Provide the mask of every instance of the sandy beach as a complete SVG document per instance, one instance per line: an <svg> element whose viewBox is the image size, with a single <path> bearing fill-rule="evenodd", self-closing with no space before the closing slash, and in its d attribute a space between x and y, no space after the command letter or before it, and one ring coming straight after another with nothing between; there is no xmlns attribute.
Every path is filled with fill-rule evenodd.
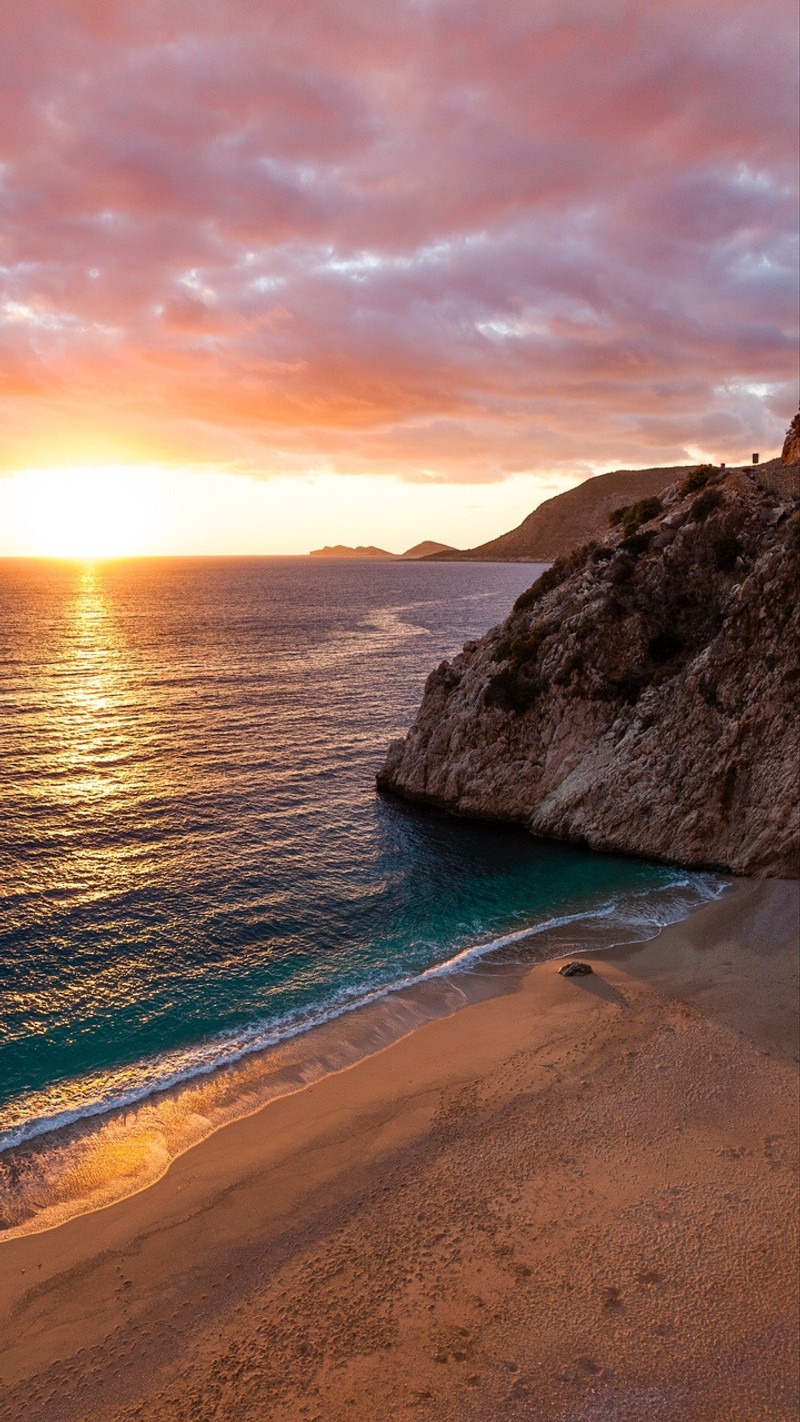
<svg viewBox="0 0 800 1422"><path fill-rule="evenodd" d="M531 969L518 989L426 1025L387 1049L217 1132L176 1161L163 1179L134 1197L43 1233L0 1244L0 1412L6 1421L135 1418L150 1422L409 1418L618 1422L795 1422L798 1414L797 1196L797 883L744 881L649 944L596 954L592 977L563 979L555 962Z"/></svg>

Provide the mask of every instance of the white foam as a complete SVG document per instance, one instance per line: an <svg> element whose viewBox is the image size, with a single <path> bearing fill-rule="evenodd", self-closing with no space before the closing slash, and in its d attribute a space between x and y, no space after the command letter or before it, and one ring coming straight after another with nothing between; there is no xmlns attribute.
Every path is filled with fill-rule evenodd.
<svg viewBox="0 0 800 1422"><path fill-rule="evenodd" d="M726 881L697 875L661 888L635 891L595 907L555 916L463 949L430 967L369 988L344 987L318 1013L290 1013L280 1022L256 1023L235 1038L218 1038L183 1056L181 1069L174 1056L139 1064L145 1075L136 1088L69 1110L22 1123L17 1131L5 1134L10 1147L12 1134L23 1149L0 1154L0 1219L5 1225L4 1238L44 1231L80 1214L102 1208L156 1183L174 1160L227 1123L256 1112L267 1103L344 1068L401 1038L429 1019L455 1012L469 997L466 979L494 954L504 952L504 963L525 965L565 954L557 934L582 924L582 932L569 934L571 952L577 938L582 955L592 950L585 933L594 924L598 931L597 949L654 938L666 926L725 891ZM348 1018L347 1031L325 1030L342 1018ZM508 959L508 950L525 944L525 952ZM541 951L528 951L539 938Z"/></svg>
<svg viewBox="0 0 800 1422"><path fill-rule="evenodd" d="M349 985L338 988L320 1010L296 1009L278 1019L258 1020L234 1034L221 1034L193 1047L144 1060L123 1071L107 1074L107 1092L60 1111L30 1116L0 1132L0 1153L87 1120L133 1107L153 1097L240 1063L245 1057L274 1048L347 1014L437 978L448 977L471 968L501 950L576 924L603 923L603 949L625 942L647 941L702 903L717 898L727 883L711 875L694 875L662 887L630 891L622 899L552 917L480 943L470 945L431 967L370 985ZM126 1088L121 1081L132 1074L139 1078ZM27 1097L24 1103L35 1109L36 1097ZM612 924L623 938L608 935ZM583 942L581 952L594 951Z"/></svg>

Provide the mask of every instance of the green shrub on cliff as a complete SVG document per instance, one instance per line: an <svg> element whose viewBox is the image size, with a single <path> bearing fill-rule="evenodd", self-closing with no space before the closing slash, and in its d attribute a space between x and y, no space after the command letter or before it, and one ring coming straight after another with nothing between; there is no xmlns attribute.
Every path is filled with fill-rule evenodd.
<svg viewBox="0 0 800 1422"><path fill-rule="evenodd" d="M716 466L709 464L699 465L687 475L680 486L679 493L683 496L704 488L711 478L718 473Z"/></svg>
<svg viewBox="0 0 800 1422"><path fill-rule="evenodd" d="M555 560L528 589L518 596L513 607L514 612L524 611L534 605L549 592L561 585L570 575L584 567L588 558L596 548L596 543L590 542Z"/></svg>
<svg viewBox="0 0 800 1422"><path fill-rule="evenodd" d="M624 534L629 537L639 528L642 523L648 522L663 512L663 505L659 497L653 496L638 501L632 504L618 508L611 513L609 522L613 526L621 525Z"/></svg>
<svg viewBox="0 0 800 1422"><path fill-rule="evenodd" d="M490 678L486 693L486 704L519 714L529 709L540 692L549 684L537 668L540 649L549 632L547 625L539 624L513 636L505 637L497 646L494 653L494 661L507 660L508 664Z"/></svg>
<svg viewBox="0 0 800 1422"><path fill-rule="evenodd" d="M644 530L646 531L633 532L626 535L620 546L630 556L636 558L642 553L646 551L654 535L652 530Z"/></svg>
<svg viewBox="0 0 800 1422"><path fill-rule="evenodd" d="M711 513L723 506L724 498L722 491L718 488L705 488L690 506L690 519L696 522L702 521Z"/></svg>
<svg viewBox="0 0 800 1422"><path fill-rule="evenodd" d="M547 628L541 623L515 635L503 638L497 645L493 659L498 662L508 660L518 665L525 663L529 664L535 661L542 642L547 634Z"/></svg>
<svg viewBox="0 0 800 1422"><path fill-rule="evenodd" d="M728 573L733 571L737 561L743 551L743 546L737 536L730 532L726 532L715 539L712 546L716 566L720 571Z"/></svg>
<svg viewBox="0 0 800 1422"><path fill-rule="evenodd" d="M538 674L531 674L519 665L511 664L493 676L488 682L484 696L485 706L496 706L500 709L518 715L522 714L531 708L539 695L548 689L549 684L546 678Z"/></svg>
<svg viewBox="0 0 800 1422"><path fill-rule="evenodd" d="M677 632L669 630L662 630L651 637L648 646L648 655L655 664L661 666L666 665L680 655L684 648L684 643L682 638Z"/></svg>

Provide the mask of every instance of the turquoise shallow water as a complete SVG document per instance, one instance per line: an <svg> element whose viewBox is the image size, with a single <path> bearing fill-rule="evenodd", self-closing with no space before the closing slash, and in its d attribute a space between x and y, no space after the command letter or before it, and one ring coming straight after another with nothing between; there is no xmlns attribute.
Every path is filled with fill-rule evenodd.
<svg viewBox="0 0 800 1422"><path fill-rule="evenodd" d="M521 834L425 816L377 797L373 782L387 743L412 719L428 670L502 617L537 570L520 565L345 563L247 559L143 561L92 565L9 563L1 566L0 697L3 718L0 874L4 895L0 940L0 1203L8 1223L18 1218L9 1197L29 1191L22 1217L53 1206L79 1151L109 1124L131 1181L142 1158L120 1143L147 1128L149 1173L161 1158L184 1142L186 1123L155 1123L152 1104L167 1086L197 1081L262 1049L295 1042L300 1032L457 957L475 962L488 946L528 927L594 917L613 936L646 935L716 889L713 880L654 865L536 843ZM225 1112L234 1113L236 1089L257 1097L252 1065L226 1087ZM212 1119L207 1087L192 1116ZM21 1166L18 1146L36 1142ZM89 1185L111 1169L106 1160Z"/></svg>

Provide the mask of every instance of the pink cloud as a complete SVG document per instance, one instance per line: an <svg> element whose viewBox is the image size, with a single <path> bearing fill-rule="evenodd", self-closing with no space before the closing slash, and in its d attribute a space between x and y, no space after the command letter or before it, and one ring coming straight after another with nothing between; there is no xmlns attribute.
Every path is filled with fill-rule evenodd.
<svg viewBox="0 0 800 1422"><path fill-rule="evenodd" d="M793 7L785 0L608 1L601 9L587 1L396 0L388 5L316 0L302 7L234 0L81 3L35 0L5 17L0 76L9 97L0 145L0 388L7 468L81 446L181 461L214 461L267 473L322 462L347 470L390 469L410 479L491 480L525 468L573 468L579 460L673 461L710 442L723 459L753 442L776 447L795 400L797 293Z"/></svg>

